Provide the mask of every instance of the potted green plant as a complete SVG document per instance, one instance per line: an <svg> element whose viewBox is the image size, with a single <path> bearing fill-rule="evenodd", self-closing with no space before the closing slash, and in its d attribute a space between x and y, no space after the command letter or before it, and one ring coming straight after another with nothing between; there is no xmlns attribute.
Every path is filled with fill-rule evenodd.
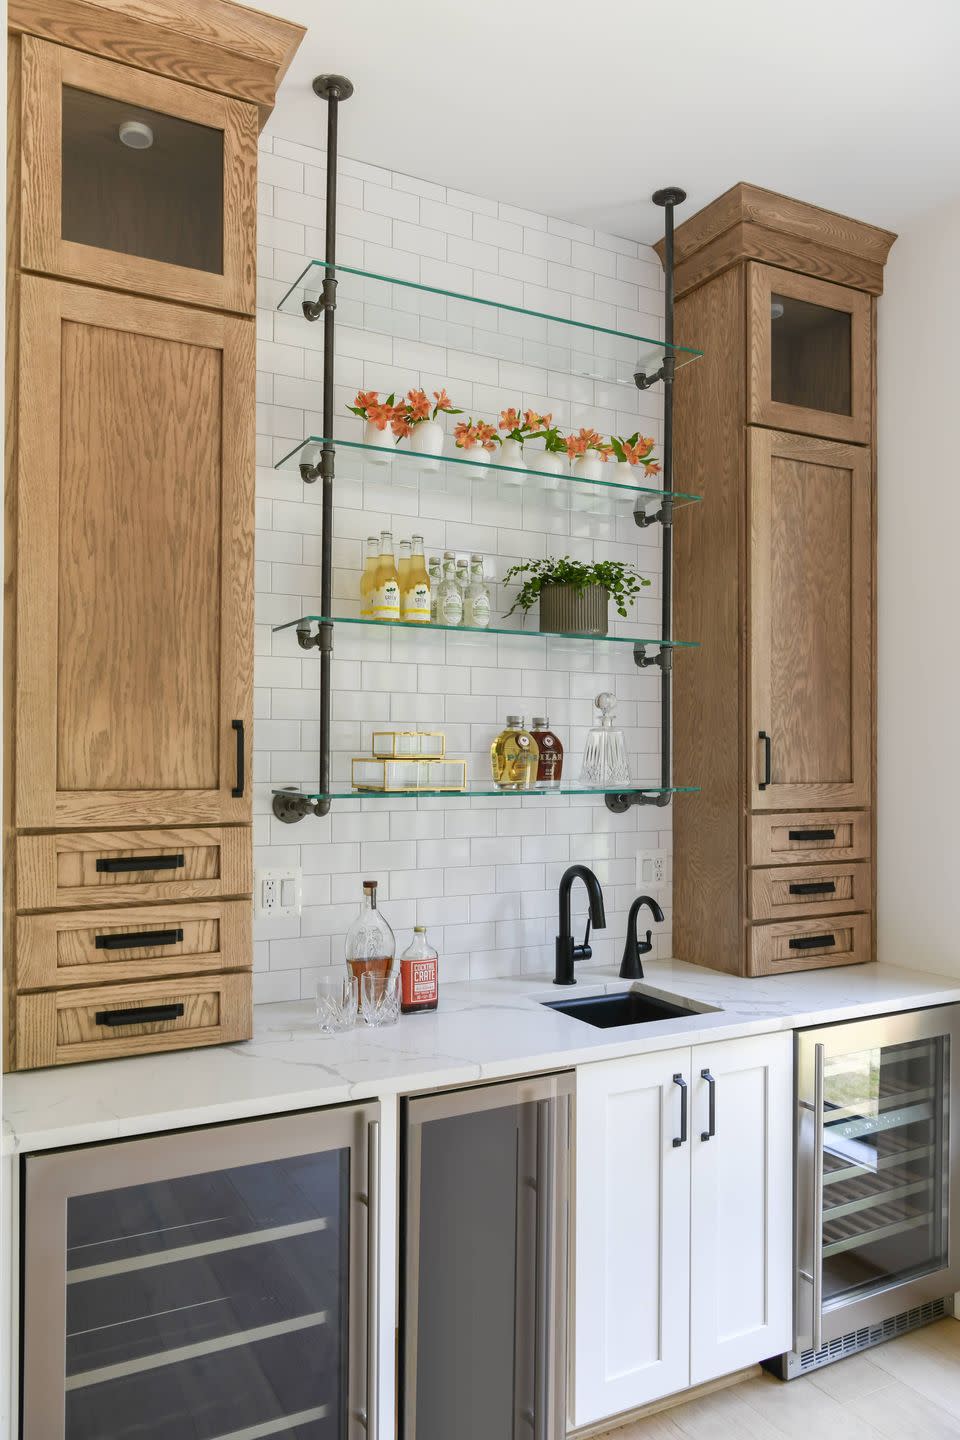
<svg viewBox="0 0 960 1440"><path fill-rule="evenodd" d="M538 601L540 605L540 628L543 632L606 635L608 631L608 609L611 598L620 616L625 618L639 591L652 582L639 575L633 565L618 561L605 561L589 564L564 556L524 561L512 567L504 577L504 584L520 576L526 577L507 615L519 608L526 612Z"/></svg>

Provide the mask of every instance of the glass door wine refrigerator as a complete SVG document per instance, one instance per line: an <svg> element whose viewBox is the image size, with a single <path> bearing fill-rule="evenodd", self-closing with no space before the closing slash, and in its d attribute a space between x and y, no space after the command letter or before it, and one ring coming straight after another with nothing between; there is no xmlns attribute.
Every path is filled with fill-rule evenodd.
<svg viewBox="0 0 960 1440"><path fill-rule="evenodd" d="M950 1005L797 1032L796 1348L774 1367L787 1378L889 1338L951 1311L953 1292L960 1288L960 1261L957 1244L958 1204L952 1179L953 1127L960 1122L960 1006Z"/></svg>
<svg viewBox="0 0 960 1440"><path fill-rule="evenodd" d="M375 1106L369 1104L240 1123L26 1157L24 1185L22 1440L259 1440L272 1436L311 1440L371 1440L376 1433L376 1246L379 1125Z"/></svg>

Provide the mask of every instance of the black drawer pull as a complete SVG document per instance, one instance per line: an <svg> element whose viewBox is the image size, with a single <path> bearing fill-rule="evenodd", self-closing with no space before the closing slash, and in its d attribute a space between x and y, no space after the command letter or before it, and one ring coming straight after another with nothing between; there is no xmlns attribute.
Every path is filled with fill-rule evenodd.
<svg viewBox="0 0 960 1440"><path fill-rule="evenodd" d="M171 870L185 867L185 856L181 853L168 855L128 856L113 858L97 858L95 868L98 873L126 873L150 870Z"/></svg>
<svg viewBox="0 0 960 1440"><path fill-rule="evenodd" d="M793 895L835 894L837 884L833 881L814 881L810 882L794 883L789 885L789 893Z"/></svg>
<svg viewBox="0 0 960 1440"><path fill-rule="evenodd" d="M162 1004L138 1008L100 1011L95 1014L95 1024L111 1027L120 1027L149 1022L171 1021L184 1016L184 1006L181 1002L173 1004Z"/></svg>
<svg viewBox="0 0 960 1440"><path fill-rule="evenodd" d="M232 798L243 798L245 782L245 738L244 723L242 719L234 719L231 723L236 735L236 784L231 790Z"/></svg>
<svg viewBox="0 0 960 1440"><path fill-rule="evenodd" d="M759 733L759 738L764 745L765 758L764 761L764 779L758 783L758 789L762 791L766 789L770 784L772 780L772 741L770 736L766 732L761 730Z"/></svg>
<svg viewBox="0 0 960 1440"><path fill-rule="evenodd" d="M114 933L95 936L95 948L109 950L161 946L174 944L183 940L183 928L126 933Z"/></svg>
<svg viewBox="0 0 960 1440"><path fill-rule="evenodd" d="M792 841L827 841L836 839L836 833L834 829L808 829L804 830L790 830L787 837Z"/></svg>
<svg viewBox="0 0 960 1440"><path fill-rule="evenodd" d="M796 950L805 950L817 948L823 948L835 945L836 939L834 934L825 934L821 935L814 935L791 938L788 943L790 948Z"/></svg>

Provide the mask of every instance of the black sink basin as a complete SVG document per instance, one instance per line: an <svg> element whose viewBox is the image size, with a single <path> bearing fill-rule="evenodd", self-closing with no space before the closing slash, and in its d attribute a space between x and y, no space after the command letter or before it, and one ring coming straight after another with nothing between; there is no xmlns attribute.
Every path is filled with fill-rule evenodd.
<svg viewBox="0 0 960 1440"><path fill-rule="evenodd" d="M633 990L587 997L541 1002L546 1006L598 1028L612 1028L692 1015L699 1012Z"/></svg>

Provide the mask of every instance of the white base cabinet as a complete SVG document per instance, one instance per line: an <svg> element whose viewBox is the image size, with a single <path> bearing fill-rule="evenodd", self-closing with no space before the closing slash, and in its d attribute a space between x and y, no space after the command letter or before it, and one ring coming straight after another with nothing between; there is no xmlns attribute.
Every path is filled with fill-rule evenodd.
<svg viewBox="0 0 960 1440"><path fill-rule="evenodd" d="M792 1341L792 1142L793 1036L779 1034L718 1042L581 1067L577 1072L575 1357L572 1423L576 1427L592 1424L789 1349ZM710 1092L714 1095L715 1133L710 1133Z"/></svg>

